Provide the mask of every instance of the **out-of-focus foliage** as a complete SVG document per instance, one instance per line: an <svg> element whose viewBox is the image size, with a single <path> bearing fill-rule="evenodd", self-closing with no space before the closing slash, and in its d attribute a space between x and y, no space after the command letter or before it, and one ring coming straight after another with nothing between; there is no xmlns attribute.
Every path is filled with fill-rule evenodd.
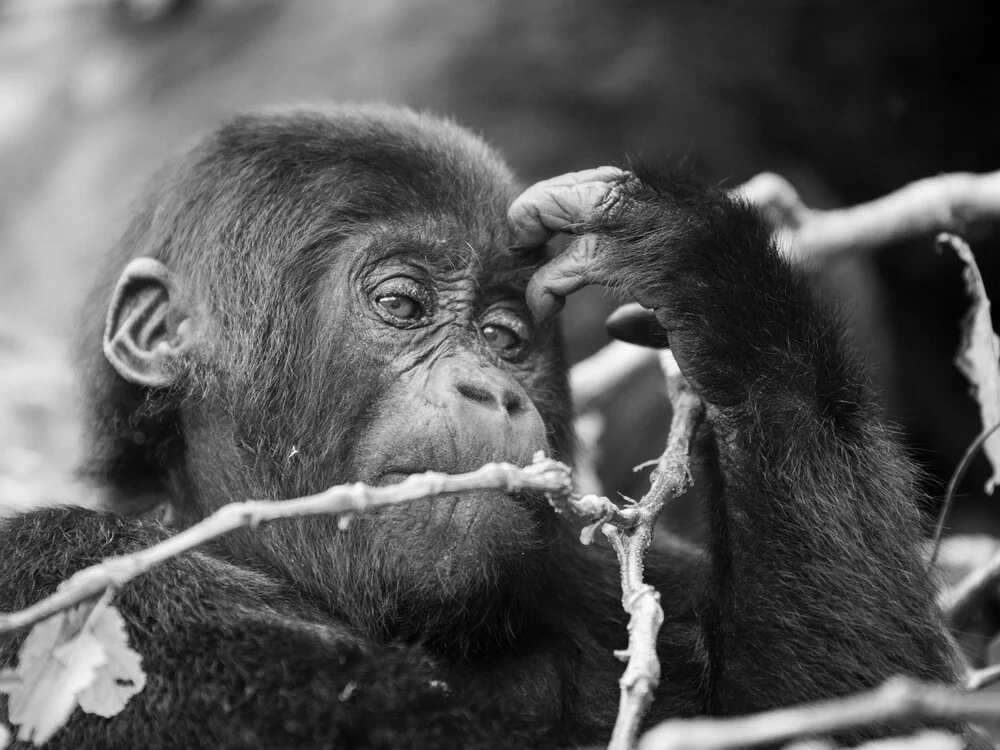
<svg viewBox="0 0 1000 750"><path fill-rule="evenodd" d="M0 314L0 516L21 510L52 504L71 504L90 505L93 500L87 487L73 485L72 476L79 450L79 434L77 428L75 375L62 342L16 325L13 319Z"/></svg>

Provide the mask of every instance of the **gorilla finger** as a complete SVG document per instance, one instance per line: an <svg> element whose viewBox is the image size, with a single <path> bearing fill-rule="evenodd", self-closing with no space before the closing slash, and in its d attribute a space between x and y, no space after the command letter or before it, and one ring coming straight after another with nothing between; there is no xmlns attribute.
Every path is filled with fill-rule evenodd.
<svg viewBox="0 0 1000 750"><path fill-rule="evenodd" d="M537 183L516 198L508 211L508 224L513 246L517 248L534 248L539 246L555 233L569 230L574 225L591 219L624 173L616 167L601 167L567 174Z"/></svg>
<svg viewBox="0 0 1000 750"><path fill-rule="evenodd" d="M597 238L592 235L586 235L573 242L566 251L536 271L529 283L526 294L526 301L536 321L541 323L551 317L562 308L566 296L590 284L600 283L593 275L593 259L597 249Z"/></svg>
<svg viewBox="0 0 1000 750"><path fill-rule="evenodd" d="M607 331L613 338L629 343L652 348L666 348L670 346L667 332L659 322L654 311L643 307L637 303L630 303L618 308L605 320L605 327Z"/></svg>

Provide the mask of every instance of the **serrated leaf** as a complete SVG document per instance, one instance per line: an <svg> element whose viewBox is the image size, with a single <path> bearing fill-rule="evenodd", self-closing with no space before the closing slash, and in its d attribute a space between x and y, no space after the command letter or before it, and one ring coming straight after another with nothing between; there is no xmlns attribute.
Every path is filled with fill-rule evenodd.
<svg viewBox="0 0 1000 750"><path fill-rule="evenodd" d="M955 361L958 368L970 382L970 393L978 402L983 430L989 429L1000 422L1000 339L992 328L990 301L981 275L970 247L958 236L943 234L938 237L939 246L949 246L966 265L963 274L967 293L972 303L962 323L962 341ZM986 492L990 494L1000 481L1000 430L987 437L983 445L983 451L992 466L993 472L986 485Z"/></svg>
<svg viewBox="0 0 1000 750"><path fill-rule="evenodd" d="M7 693L9 720L18 727L17 739L41 745L66 723L78 705L86 711L104 716L115 715L145 683L140 657L130 649L121 616L108 604L110 596L106 595L98 601L87 602L57 614L35 625L21 647L18 668L0 673L0 691Z"/></svg>

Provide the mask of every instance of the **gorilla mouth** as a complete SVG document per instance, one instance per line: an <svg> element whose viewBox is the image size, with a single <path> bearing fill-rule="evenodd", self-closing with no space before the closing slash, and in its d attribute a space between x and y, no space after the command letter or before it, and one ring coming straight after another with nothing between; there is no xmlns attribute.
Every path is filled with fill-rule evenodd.
<svg viewBox="0 0 1000 750"><path fill-rule="evenodd" d="M374 487L382 487L400 483L407 479L409 476L421 474L431 471L449 474L453 472L442 469L433 469L422 467L391 467L376 474L368 484Z"/></svg>
<svg viewBox="0 0 1000 750"><path fill-rule="evenodd" d="M542 507L548 507L548 502L541 493L519 491L510 492L497 488L484 488L476 490L469 490L443 496L445 500L462 500L475 498L481 500L512 501L525 508L536 512ZM375 475L372 480L366 483L373 487L383 487L401 483L412 475L433 472L445 474L458 474L477 470L480 465L469 467L390 467ZM440 498L431 497L426 499L432 502Z"/></svg>
<svg viewBox="0 0 1000 750"><path fill-rule="evenodd" d="M412 475L432 472L450 475L473 472L490 463L504 462L519 465L530 462L521 462L502 457L493 457L477 463L464 460L432 465L391 465L387 468L369 473L370 479L361 479L368 484L379 487L400 483Z"/></svg>
<svg viewBox="0 0 1000 750"><path fill-rule="evenodd" d="M370 482L367 482L372 486L376 486L381 487L399 483L403 481L410 475L423 473L428 470L416 468L406 468L392 467L381 472L374 476Z"/></svg>

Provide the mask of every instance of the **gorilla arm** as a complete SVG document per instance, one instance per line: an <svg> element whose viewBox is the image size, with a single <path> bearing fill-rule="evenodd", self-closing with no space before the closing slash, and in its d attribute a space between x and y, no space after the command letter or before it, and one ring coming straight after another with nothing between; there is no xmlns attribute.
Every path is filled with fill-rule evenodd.
<svg viewBox="0 0 1000 750"><path fill-rule="evenodd" d="M548 317L560 308L564 296L588 284L602 284L654 311L684 374L707 403L723 485L710 510L712 570L701 612L709 664L708 714L734 714L842 694L878 683L894 673L950 682L954 667L921 556L913 471L882 422L864 371L844 341L842 324L815 300L804 276L779 255L755 208L718 190L706 190L672 174L639 169L633 174L607 167L559 177L532 187L513 203L508 220L516 246L538 246L556 231L580 235L564 253L539 270L528 289L528 302L537 318ZM667 568L652 561L651 574Z"/></svg>
<svg viewBox="0 0 1000 750"><path fill-rule="evenodd" d="M160 747L211 748L497 746L502 740L526 747L552 727L548 718L517 711L496 696L465 682L458 686L423 649L375 645L291 599L287 585L197 551L167 561L120 589L113 602L125 619L131 646L141 654L148 684L111 720L78 711L46 744L48 749L92 747L113 748ZM4 520L0 529L0 599L9 610L24 608L53 591L65 577L108 556L130 553L161 541L168 533L156 523L72 508L42 510ZM21 639L0 640L0 666L13 666ZM7 721L6 700L0 700L0 719Z"/></svg>

